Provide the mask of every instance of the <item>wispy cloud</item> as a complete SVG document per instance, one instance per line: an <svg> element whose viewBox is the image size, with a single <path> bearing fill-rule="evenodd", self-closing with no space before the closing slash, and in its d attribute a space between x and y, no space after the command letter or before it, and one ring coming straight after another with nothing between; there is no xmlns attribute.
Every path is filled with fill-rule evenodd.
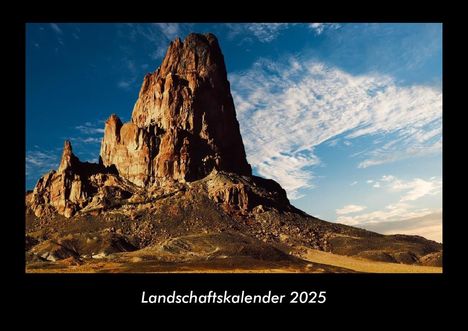
<svg viewBox="0 0 468 331"><path fill-rule="evenodd" d="M133 42L138 42L143 40L148 47L148 55L153 60L159 60L164 57L170 41L178 37L182 38L192 30L194 24L188 23L153 23L149 24L119 24L120 30L119 36ZM218 32L227 33L228 38L239 38L241 44L245 43L250 44L255 40L261 43L270 43L277 39L283 31L300 24L294 23L228 23L226 24L220 24L215 28ZM125 76L117 82L117 87L128 90L136 83L134 78L135 74L133 70L123 66ZM319 23L324 26L324 29L338 28L338 24ZM126 59L132 59L133 57L127 54ZM142 75L141 70L136 70L141 77ZM305 29L307 29L308 24L302 24Z"/></svg>
<svg viewBox="0 0 468 331"><path fill-rule="evenodd" d="M70 139L74 148L74 152L80 154L80 156L84 156L88 159L96 157L99 153L98 149L103 137L104 131L104 120L98 120L94 122L86 122L82 124L75 126L74 128L79 135L70 137Z"/></svg>
<svg viewBox="0 0 468 331"><path fill-rule="evenodd" d="M117 85L118 87L124 89L129 89L131 85L132 81L133 80L126 80L128 81L122 80L117 83Z"/></svg>
<svg viewBox="0 0 468 331"><path fill-rule="evenodd" d="M386 175L375 181L373 180L367 180L367 184L392 192L397 192L401 193L396 202L389 204L382 209L350 216L346 211L363 211L358 209L356 205L349 205L336 211L338 216L336 222L354 226L363 227L367 229L384 233L401 233L427 235L429 229L431 239L435 236L440 240L441 230L441 217L438 217L437 225L431 224L430 229L425 227L419 221L414 224L409 221L409 219L424 218L435 213L440 213L440 209L435 208L419 208L410 203L426 196L438 194L441 192L441 180L435 177L425 180L420 178L416 178L409 180L403 180L391 175Z"/></svg>
<svg viewBox="0 0 468 331"><path fill-rule="evenodd" d="M56 151L52 151L36 149L34 150L28 150L26 153L26 176L33 178L38 177L44 173L57 168L59 164L60 158L60 154Z"/></svg>
<svg viewBox="0 0 468 331"><path fill-rule="evenodd" d="M431 177L428 181L420 178L416 178L407 181L399 179L397 177L389 175L384 175L378 183L383 183L383 186L387 188L391 191L398 192L402 192L405 194L401 197L400 202L413 201L421 198L428 195L433 195L437 194L441 192L442 185L442 181L435 177Z"/></svg>
<svg viewBox="0 0 468 331"><path fill-rule="evenodd" d="M134 61L124 57L123 62L123 67L126 72L125 78L122 78L117 84L118 87L125 90L130 90L130 89L137 81L141 74L140 71L136 65Z"/></svg>
<svg viewBox="0 0 468 331"><path fill-rule="evenodd" d="M88 135L97 134L103 134L104 132L103 124L100 120L96 123L86 122L85 123L81 125L75 126L75 129L79 131L80 133Z"/></svg>
<svg viewBox="0 0 468 331"><path fill-rule="evenodd" d="M240 37L244 39L252 36L259 41L263 43L267 43L271 42L277 38L281 32L292 25L288 23L230 23L225 25L228 29L228 36L231 38Z"/></svg>
<svg viewBox="0 0 468 331"><path fill-rule="evenodd" d="M126 24L119 26L123 29L120 35L126 38L130 38L134 41L143 40L149 45L149 56L153 59L158 59L163 57L170 41L178 37L183 38L189 31L192 24L188 23L183 24L177 23L153 23L149 24Z"/></svg>
<svg viewBox="0 0 468 331"><path fill-rule="evenodd" d="M73 144L77 143L88 144L100 144L102 140L101 138L95 137L73 137L69 139L71 140Z"/></svg>
<svg viewBox="0 0 468 331"><path fill-rule="evenodd" d="M410 218L421 217L434 212L434 209L424 208L418 208L406 203L401 202L387 205L383 209L352 216L337 216L336 222L353 226L359 226L364 227L369 224L375 224L383 222L399 221Z"/></svg>
<svg viewBox="0 0 468 331"><path fill-rule="evenodd" d="M313 176L310 167L319 164L320 160L314 153L314 147L343 133L348 141L370 135L387 138L355 156L361 159L359 167L363 168L404 158L441 152L441 138L442 92L436 88L424 86L398 86L391 77L377 74L372 74L356 76L316 61L292 57L284 62L276 62L266 59L260 59L248 70L230 75L234 98L249 161L261 175L275 179L283 185L292 199L302 196L298 190L311 186Z"/></svg>
<svg viewBox="0 0 468 331"><path fill-rule="evenodd" d="M155 25L164 35L168 40L171 40L177 37L181 37L181 31L180 24L176 23L154 23L154 27Z"/></svg>
<svg viewBox="0 0 468 331"><path fill-rule="evenodd" d="M442 141L441 130L440 130L435 140L428 139L424 141L418 141L416 133L414 136L407 136L403 138L398 138L391 143L383 145L383 146L372 150L363 152L361 155L367 158L358 164L358 168L367 168L373 166L384 164L413 157L419 157L433 155L440 155L442 148ZM423 131L424 127L419 130Z"/></svg>
<svg viewBox="0 0 468 331"><path fill-rule="evenodd" d="M54 23L50 23L49 25L54 32L60 35L63 35L63 31L62 30L58 25L59 24Z"/></svg>
<svg viewBox="0 0 468 331"><path fill-rule="evenodd" d="M359 212L365 210L366 208L365 206L357 205L349 204L351 205L347 205L342 208L336 210L336 214L339 215L344 215Z"/></svg>
<svg viewBox="0 0 468 331"><path fill-rule="evenodd" d="M315 155L300 152L296 152L291 154L280 153L255 165L257 172L266 177L275 179L280 182L285 190L287 190L291 199L298 199L304 196L298 190L308 187L309 188L313 187L311 180L314 178L312 173L307 168L311 166L320 163Z"/></svg>
<svg viewBox="0 0 468 331"><path fill-rule="evenodd" d="M51 170L58 168L63 149L63 140L70 140L72 144L74 154L82 161L97 162L99 154L100 145L104 131L104 120L97 120L92 122L86 122L82 124L71 127L70 129L71 136L63 136L57 141L57 148L48 150L36 145L30 150L26 151L26 177L28 188L32 188L38 178Z"/></svg>
<svg viewBox="0 0 468 331"><path fill-rule="evenodd" d="M62 140L70 140L73 148L73 153L78 157L80 161L85 162L93 162L97 164L100 153L100 148L102 140L103 134L97 135L86 135L78 136L62 137Z"/></svg>
<svg viewBox="0 0 468 331"><path fill-rule="evenodd" d="M163 58L165 54L170 42L177 37L183 38L188 32L193 24L187 23L183 24L177 23L160 23L132 24L118 24L117 34L120 39L120 48L123 54L120 68L121 74L120 79L116 82L116 86L121 89L130 91L134 87L140 83L148 69L155 69L148 65L148 61L152 63ZM141 52L146 54L147 57L142 59L140 54L135 54L134 48L130 46L134 44L141 48Z"/></svg>
<svg viewBox="0 0 468 331"><path fill-rule="evenodd" d="M57 42L60 45L55 48L55 50L57 53L60 47L65 45L64 40L64 33L62 29L63 28L60 28L58 24L54 23L50 23L49 25L50 29L54 32Z"/></svg>
<svg viewBox="0 0 468 331"><path fill-rule="evenodd" d="M364 227L368 230L384 234L396 234L419 235L431 240L434 240L438 242L442 242L442 215L439 211L434 213L431 213L418 217L408 219L404 219L396 221L388 221L368 224Z"/></svg>
<svg viewBox="0 0 468 331"><path fill-rule="evenodd" d="M341 26L340 24L336 23L310 23L308 27L314 31L316 35L320 35L326 31L329 30L336 30L340 28Z"/></svg>
<svg viewBox="0 0 468 331"><path fill-rule="evenodd" d="M228 35L231 39L237 37L242 38L241 43L247 41L252 42L252 37L262 43L269 43L274 41L284 31L294 26L301 25L305 27L309 27L316 35L320 35L325 32L340 29L341 25L337 23L311 23L307 24L289 23L230 23L225 25L228 29Z"/></svg>

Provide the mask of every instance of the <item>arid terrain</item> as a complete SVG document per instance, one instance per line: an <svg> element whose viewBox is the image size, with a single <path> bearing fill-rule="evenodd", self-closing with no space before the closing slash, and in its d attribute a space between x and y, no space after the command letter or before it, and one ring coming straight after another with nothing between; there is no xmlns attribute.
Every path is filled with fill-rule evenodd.
<svg viewBox="0 0 468 331"><path fill-rule="evenodd" d="M27 272L354 272L440 272L441 255L438 250L441 245L416 236L386 236L348 226L326 222L312 217L294 209L283 211L262 206L249 212L243 212L237 209L227 210L228 206L211 200L205 190L212 177L223 176L218 173L190 184L172 194L166 193L145 203L132 203L125 200L115 200L112 207L107 207L105 211L82 212L68 218L56 213L38 219L30 210L27 215Z"/></svg>
<svg viewBox="0 0 468 331"><path fill-rule="evenodd" d="M408 273L418 272L437 273L442 271L442 245L419 236L399 235L384 235L344 225L324 221L309 215L291 205L283 188L275 181L254 176L247 161L222 54L215 36L211 34L191 34L183 41L177 39L171 43L161 66L145 77L129 123L124 123L115 115L111 115L105 125L98 164L82 162L75 156L70 141L65 142L60 166L41 177L33 191L26 194L26 272L104 272L115 273L180 272L197 273L220 272L253 272L340 273L365 272Z"/></svg>

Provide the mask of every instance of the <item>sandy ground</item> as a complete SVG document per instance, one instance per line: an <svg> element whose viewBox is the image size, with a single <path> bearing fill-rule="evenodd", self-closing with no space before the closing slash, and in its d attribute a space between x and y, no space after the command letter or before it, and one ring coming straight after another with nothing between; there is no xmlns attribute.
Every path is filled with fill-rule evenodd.
<svg viewBox="0 0 468 331"><path fill-rule="evenodd" d="M392 263L378 262L356 257L344 256L311 249L307 249L307 253L301 257L306 260L314 263L315 268L275 267L253 268L246 266L243 268L234 268L223 265L212 265L210 269L210 264L199 265L195 264L186 264L167 266L166 267L149 263L144 266L139 266L139 263L118 263L104 260L98 261L93 261L80 265L68 265L62 261L55 264L46 266L36 266L32 268L27 268L25 272L32 273L142 273L326 273L330 273L333 267L345 268L351 271L369 273L442 273L442 267L421 266ZM321 268L316 264L326 265ZM242 262L237 265L243 265Z"/></svg>
<svg viewBox="0 0 468 331"><path fill-rule="evenodd" d="M307 253L301 257L307 260L313 262L351 269L358 272L375 273L442 273L442 267L421 266L402 264L371 261L362 258L339 255L311 249L307 249Z"/></svg>

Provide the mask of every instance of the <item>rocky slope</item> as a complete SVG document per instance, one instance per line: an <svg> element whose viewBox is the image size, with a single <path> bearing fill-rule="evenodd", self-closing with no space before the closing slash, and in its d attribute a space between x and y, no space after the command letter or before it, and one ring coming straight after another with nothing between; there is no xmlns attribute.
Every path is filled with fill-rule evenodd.
<svg viewBox="0 0 468 331"><path fill-rule="evenodd" d="M202 261L205 269L207 265L237 269L247 265L265 270L280 267L302 272L350 272L328 266L317 266L300 259L302 247L382 261L415 264L441 265L441 245L417 236L386 236L355 228L323 221L306 214L290 204L284 190L275 181L253 176L246 157L228 81L223 57L216 38L211 34L190 34L183 42L179 39L172 42L160 67L145 77L129 123L124 123L115 115L111 115L105 124L99 164L82 163L73 153L70 142L65 142L61 163L58 169L41 177L33 191L26 196L27 261L29 269L66 260L66 265L85 264L94 259L104 259L128 263L139 262L127 271L164 271L164 266L172 270L182 268L180 263L197 263Z"/></svg>

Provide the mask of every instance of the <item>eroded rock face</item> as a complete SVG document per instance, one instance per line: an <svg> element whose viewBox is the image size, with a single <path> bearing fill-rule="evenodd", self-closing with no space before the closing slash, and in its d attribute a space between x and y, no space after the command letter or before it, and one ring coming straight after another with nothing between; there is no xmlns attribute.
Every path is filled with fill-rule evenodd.
<svg viewBox="0 0 468 331"><path fill-rule="evenodd" d="M111 200L131 197L134 191L133 187L123 184L114 167L105 167L99 164L95 164L86 162L81 162L73 153L70 141L65 141L61 162L57 170L53 170L41 177L35 187L27 202L31 209L37 217L42 217L50 214L56 212L68 218L74 215L77 211L92 207L95 208L106 207Z"/></svg>
<svg viewBox="0 0 468 331"><path fill-rule="evenodd" d="M131 122L124 124L114 115L107 121L101 149L101 159L105 166L115 165L121 176L140 186L147 186L167 180L184 182L191 181L205 177L214 169L227 171L243 175L251 175L251 168L247 161L228 81L223 57L216 38L211 34L190 34L183 42L179 38L171 43L161 66L156 71L145 76L138 98L133 110Z"/></svg>
<svg viewBox="0 0 468 331"><path fill-rule="evenodd" d="M283 210L289 210L291 207L285 191L280 185L272 180L268 180L254 176L241 176L223 171L219 172L215 170L200 182L204 187L207 193L210 198L217 203L221 204L225 210L230 211L238 210L244 213L251 211L259 212L267 208L277 208Z"/></svg>
<svg viewBox="0 0 468 331"><path fill-rule="evenodd" d="M83 184L80 174L81 163L72 152L71 142L65 140L64 148L60 165L56 172L53 170L40 178L33 192L31 199L31 207L37 217L40 217L47 213L51 208L55 210L66 217L70 217L75 213L77 209L81 207L87 197L87 192L83 188Z"/></svg>
<svg viewBox="0 0 468 331"><path fill-rule="evenodd" d="M115 115L111 115L105 125L104 137L102 142L100 155L101 161L104 166L110 166L115 165L120 176L139 186L143 186L147 185L152 177L152 165L154 156L158 149L158 137L145 129L137 127L134 123L128 123L122 124L121 120Z"/></svg>

